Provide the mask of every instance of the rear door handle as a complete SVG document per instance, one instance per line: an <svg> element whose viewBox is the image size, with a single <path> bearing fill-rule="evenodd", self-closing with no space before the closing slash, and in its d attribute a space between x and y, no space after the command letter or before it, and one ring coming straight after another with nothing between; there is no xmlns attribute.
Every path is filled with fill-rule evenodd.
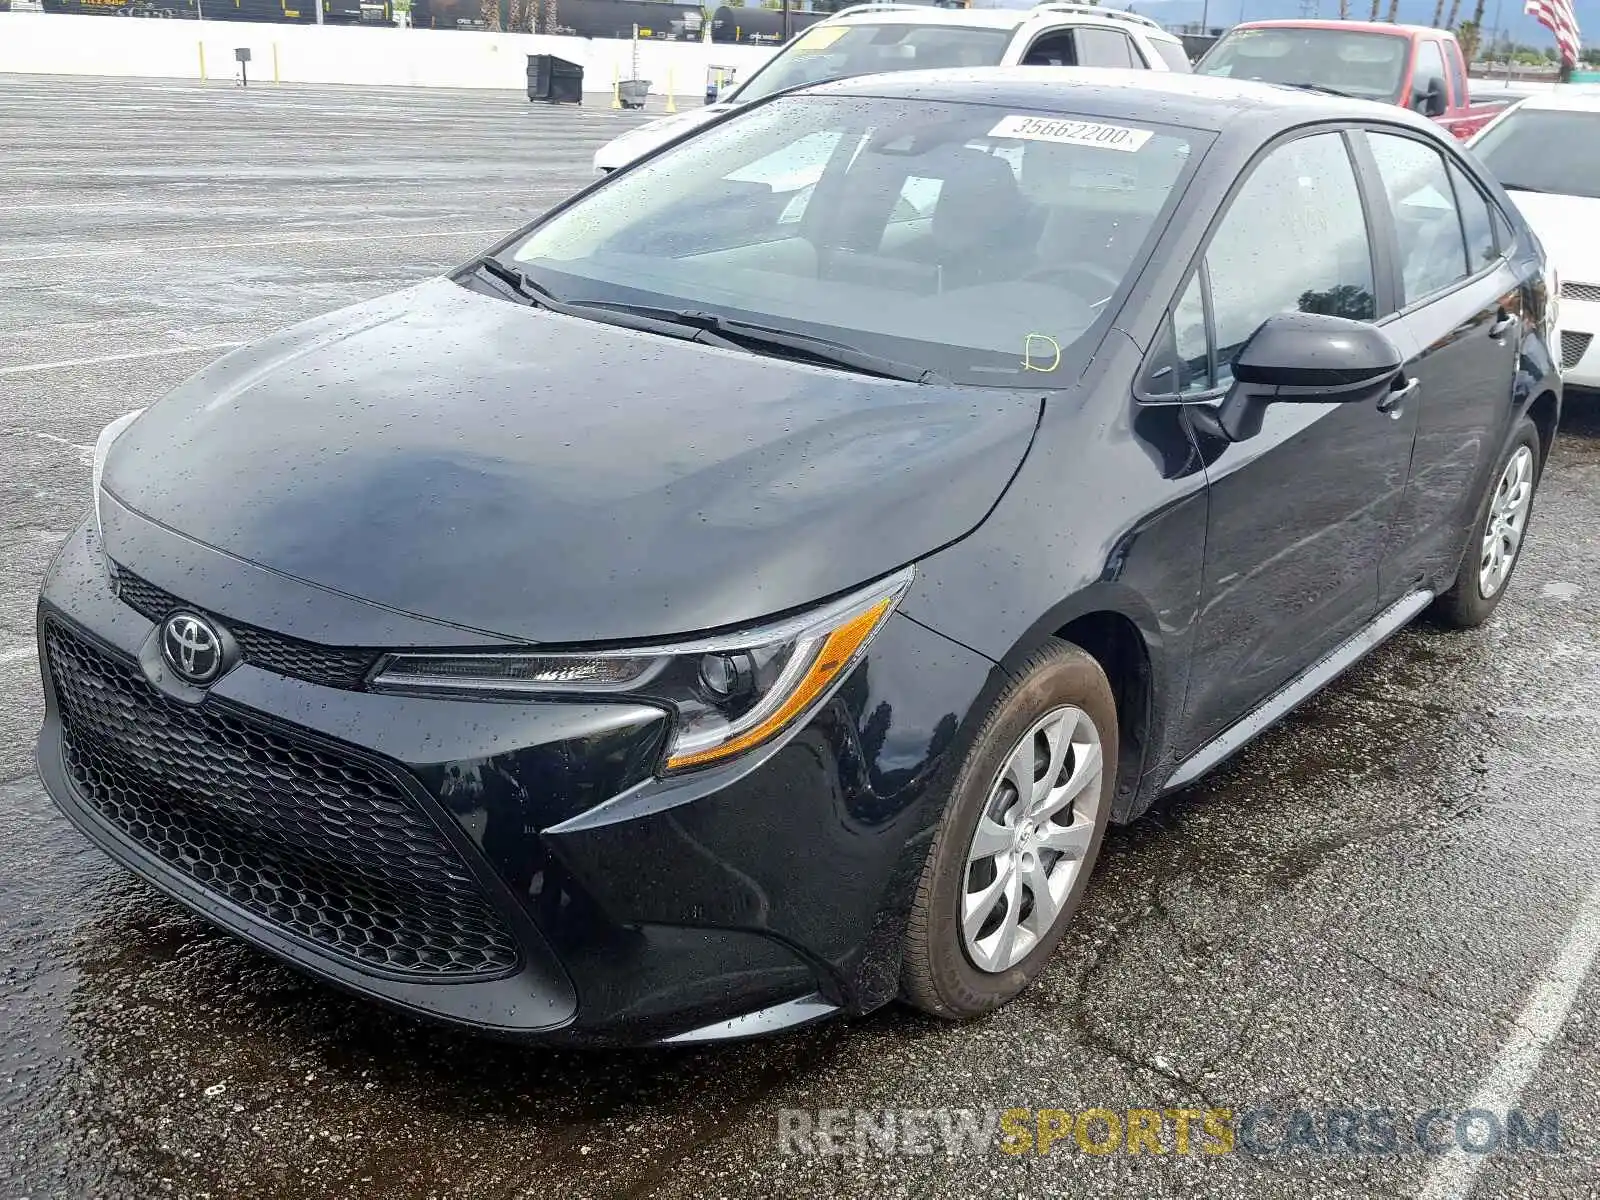
<svg viewBox="0 0 1600 1200"><path fill-rule="evenodd" d="M1420 380L1415 376L1402 383L1398 377L1395 384L1377 404L1378 411L1390 414L1394 418L1398 419L1405 401L1417 393L1420 387Z"/></svg>
<svg viewBox="0 0 1600 1200"><path fill-rule="evenodd" d="M1516 316L1501 309L1498 313L1496 320L1489 326L1488 335L1491 339L1502 340L1517 322Z"/></svg>

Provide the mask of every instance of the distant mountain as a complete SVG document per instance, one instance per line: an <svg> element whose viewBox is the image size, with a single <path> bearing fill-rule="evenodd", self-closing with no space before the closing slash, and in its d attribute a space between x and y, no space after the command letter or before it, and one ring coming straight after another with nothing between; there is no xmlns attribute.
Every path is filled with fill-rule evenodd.
<svg viewBox="0 0 1600 1200"><path fill-rule="evenodd" d="M1204 21L1211 27L1224 27L1241 20L1292 18L1307 15L1331 19L1339 17L1339 0L1209 0L1136 0L1115 6L1128 8L1167 25ZM1491 31L1501 31L1514 42L1540 47L1555 45L1553 35L1524 13L1522 0L1486 0L1484 11L1485 41ZM1600 45L1600 0L1576 0L1576 11L1586 47ZM1406 23L1431 24L1436 0L1400 0L1399 20ZM977 7L1032 8L1029 0L977 0ZM1371 0L1349 0L1350 18L1366 20L1371 12ZM1462 0L1458 20L1470 19L1477 0ZM1389 0L1380 0L1379 19L1387 18ZM1451 0L1446 0L1444 11L1449 13Z"/></svg>

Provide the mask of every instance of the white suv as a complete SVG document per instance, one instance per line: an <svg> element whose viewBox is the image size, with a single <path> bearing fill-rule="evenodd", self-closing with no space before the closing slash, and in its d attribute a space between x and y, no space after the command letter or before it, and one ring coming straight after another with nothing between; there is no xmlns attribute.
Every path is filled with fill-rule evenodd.
<svg viewBox="0 0 1600 1200"><path fill-rule="evenodd" d="M894 3L856 5L827 17L795 37L755 73L718 102L641 125L609 142L594 155L595 169L604 172L624 166L661 145L737 107L796 86L850 76L897 70L1008 65L1039 65L1136 68L1188 72L1191 68L1180 39L1144 16L1087 4L1046 2L1031 9L952 9Z"/></svg>

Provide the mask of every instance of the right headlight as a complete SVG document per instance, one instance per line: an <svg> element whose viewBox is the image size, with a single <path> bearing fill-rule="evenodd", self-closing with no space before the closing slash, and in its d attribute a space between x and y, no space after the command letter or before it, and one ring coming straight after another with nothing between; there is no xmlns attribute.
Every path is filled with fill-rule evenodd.
<svg viewBox="0 0 1600 1200"><path fill-rule="evenodd" d="M140 408L125 414L109 423L98 436L92 455L92 497L96 538L101 536L101 485L104 468L111 447L115 441L146 409Z"/></svg>
<svg viewBox="0 0 1600 1200"><path fill-rule="evenodd" d="M399 653L387 656L369 685L376 691L521 698L579 694L634 697L659 703L673 711L674 720L666 770L687 770L724 761L767 743L814 711L842 681L894 609L914 577L909 567L848 596L798 616L746 631L677 644L588 652Z"/></svg>

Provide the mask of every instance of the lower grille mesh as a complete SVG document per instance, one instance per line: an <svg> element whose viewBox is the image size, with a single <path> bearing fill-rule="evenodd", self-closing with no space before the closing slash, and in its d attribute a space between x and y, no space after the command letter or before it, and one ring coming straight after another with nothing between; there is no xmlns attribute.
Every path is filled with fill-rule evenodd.
<svg viewBox="0 0 1600 1200"><path fill-rule="evenodd" d="M136 668L104 653L52 618L45 627L48 662L62 721L66 766L81 795L101 816L161 861L252 914L356 965L418 980L504 975L519 962L515 943L459 856L396 782L358 760L270 731L242 717L171 701L150 686Z"/></svg>
<svg viewBox="0 0 1600 1200"><path fill-rule="evenodd" d="M1579 364L1586 353L1593 338L1593 334L1571 331L1561 331L1561 365L1563 370L1571 369Z"/></svg>

